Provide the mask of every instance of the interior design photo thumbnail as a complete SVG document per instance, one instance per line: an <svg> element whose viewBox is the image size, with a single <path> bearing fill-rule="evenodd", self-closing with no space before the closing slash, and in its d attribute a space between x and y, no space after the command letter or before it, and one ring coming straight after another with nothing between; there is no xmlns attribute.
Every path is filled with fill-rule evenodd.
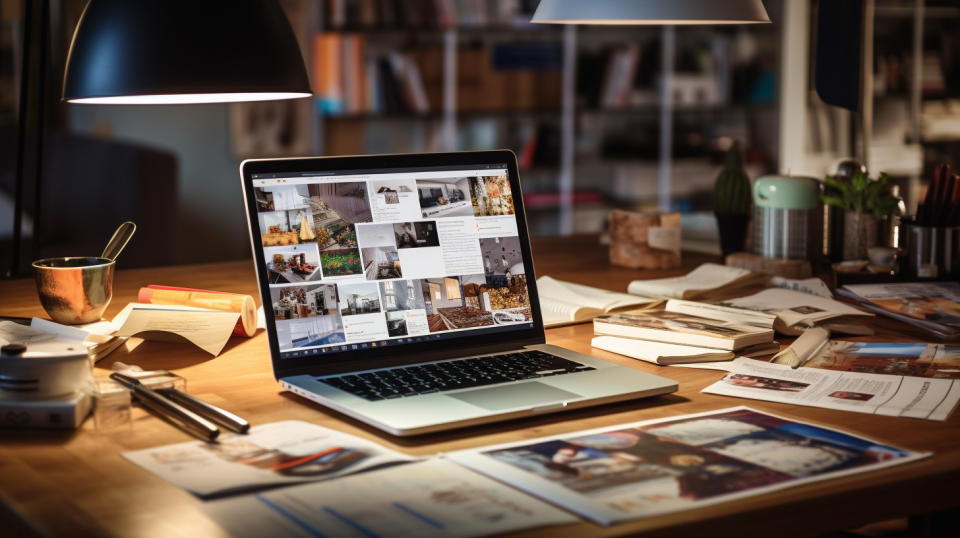
<svg viewBox="0 0 960 538"><path fill-rule="evenodd" d="M437 332L455 329L486 326L495 324L491 311L482 309L484 304L489 304L485 296L486 288L484 275L472 275L463 277L428 278L420 281L425 301L425 307L430 332Z"/></svg>
<svg viewBox="0 0 960 538"><path fill-rule="evenodd" d="M345 342L345 337L342 320L340 314L333 314L286 320L280 320L276 322L278 341L281 349L287 349L326 345Z"/></svg>
<svg viewBox="0 0 960 538"><path fill-rule="evenodd" d="M469 196L469 178L443 178L416 181L423 218L440 217L473 216L474 212Z"/></svg>
<svg viewBox="0 0 960 538"><path fill-rule="evenodd" d="M369 247L361 249L364 266L364 270L367 280L376 280L402 278L402 272L398 253L396 247L390 246L379 246L375 247Z"/></svg>
<svg viewBox="0 0 960 538"><path fill-rule="evenodd" d="M318 284L316 285L280 287L271 287L270 291L274 318L278 320L296 319L337 313L339 300L336 285L330 284Z"/></svg>
<svg viewBox="0 0 960 538"><path fill-rule="evenodd" d="M254 188L254 194L257 203L259 228L261 233L261 240L264 247L314 242L316 238L308 195L307 185L274 185Z"/></svg>
<svg viewBox="0 0 960 538"><path fill-rule="evenodd" d="M356 284L340 284L340 311L342 316L376 313L381 312L379 288L376 283L360 283Z"/></svg>
<svg viewBox="0 0 960 538"><path fill-rule="evenodd" d="M439 247L439 238L435 221L423 221L421 222L412 222L398 223L393 225L397 248Z"/></svg>
<svg viewBox="0 0 960 538"><path fill-rule="evenodd" d="M488 216L510 215L514 214L513 199L507 175L494 176L474 177L469 178L470 193L475 217Z"/></svg>
<svg viewBox="0 0 960 538"><path fill-rule="evenodd" d="M492 311L507 311L502 313L496 312L494 317L496 322L505 322L530 321L532 317L526 280L519 240L517 236L484 238L480 242L487 284L487 291Z"/></svg>
<svg viewBox="0 0 960 538"><path fill-rule="evenodd" d="M379 283L380 287L383 309L387 312L424 309L425 308L423 291L419 281L415 280L395 280Z"/></svg>
<svg viewBox="0 0 960 538"><path fill-rule="evenodd" d="M321 274L319 269L320 263L316 245L312 243L297 245L263 248L270 284L294 283L321 280Z"/></svg>

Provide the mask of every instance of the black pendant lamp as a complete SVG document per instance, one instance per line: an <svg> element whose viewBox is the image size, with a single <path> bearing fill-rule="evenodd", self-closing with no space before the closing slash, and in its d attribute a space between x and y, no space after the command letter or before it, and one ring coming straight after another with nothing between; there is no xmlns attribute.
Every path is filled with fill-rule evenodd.
<svg viewBox="0 0 960 538"><path fill-rule="evenodd" d="M108 104L174 104L277 100L311 96L310 85L299 48L286 16L274 0L91 0L81 16L70 47L63 88L63 100L75 103Z"/></svg>

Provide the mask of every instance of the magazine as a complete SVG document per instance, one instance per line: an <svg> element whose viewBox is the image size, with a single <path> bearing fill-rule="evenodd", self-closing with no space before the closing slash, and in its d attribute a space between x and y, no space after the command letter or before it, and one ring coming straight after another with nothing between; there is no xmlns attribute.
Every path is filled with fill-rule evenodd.
<svg viewBox="0 0 960 538"><path fill-rule="evenodd" d="M960 345L927 343L879 342L857 342L838 340L828 340L825 336L819 345L812 341L807 345L797 346L799 339L787 349L798 347L794 355L797 364L807 367L841 371L903 376L960 379ZM784 363L780 358L775 358L773 362Z"/></svg>
<svg viewBox="0 0 960 538"><path fill-rule="evenodd" d="M741 407L719 410L450 453L445 457L575 512L603 525L710 505L794 486L906 463L930 455L893 447L862 437Z"/></svg>
<svg viewBox="0 0 960 538"><path fill-rule="evenodd" d="M775 327L780 333L797 335L807 328L818 325L827 320L848 316L871 317L875 315L827 297L823 297L789 289L771 288L749 296L727 300L719 304L723 306L769 314L775 317Z"/></svg>
<svg viewBox="0 0 960 538"><path fill-rule="evenodd" d="M837 293L855 299L863 306L873 311L915 326L941 338L951 339L960 337L960 285L956 282L941 282L921 283L910 283L872 284L844 285Z"/></svg>
<svg viewBox="0 0 960 538"><path fill-rule="evenodd" d="M293 537L344 536L372 536L460 537L483 536L577 522L576 517L504 485L447 461L434 459L351 476L332 481L287 487L255 495L248 495L204 503L204 509L234 537L288 536Z"/></svg>
<svg viewBox="0 0 960 538"><path fill-rule="evenodd" d="M542 315L545 328L560 326L587 321L599 315L609 313L619 309L632 308L658 301L655 299L605 290L597 288L554 279L548 276L543 276L537 279L537 284Z"/></svg>
<svg viewBox="0 0 960 538"><path fill-rule="evenodd" d="M938 379L807 368L796 369L785 365L738 358L731 362L729 373L721 380L703 389L704 393L730 396L865 413L935 420L946 420L960 400L960 379Z"/></svg>
<svg viewBox="0 0 960 538"><path fill-rule="evenodd" d="M758 344L773 342L773 330L753 326L734 324L710 319L663 311L649 311L600 316L594 319L594 331L596 335L606 335L728 350L737 350Z"/></svg>
<svg viewBox="0 0 960 538"><path fill-rule="evenodd" d="M669 299L663 307L666 311L741 324L770 329L774 327L776 315L765 312L716 304L675 299Z"/></svg>
<svg viewBox="0 0 960 538"><path fill-rule="evenodd" d="M221 438L217 444L194 441L123 453L125 458L168 481L201 497L213 496L288 484L330 479L384 465L413 461L411 457L390 450L366 440L302 421L283 421L253 427L247 435L232 435Z"/></svg>
<svg viewBox="0 0 960 538"><path fill-rule="evenodd" d="M758 275L745 269L710 263L701 265L689 273L679 277L645 280L634 280L628 286L628 293L648 297L687 299L696 299L706 295L745 284Z"/></svg>

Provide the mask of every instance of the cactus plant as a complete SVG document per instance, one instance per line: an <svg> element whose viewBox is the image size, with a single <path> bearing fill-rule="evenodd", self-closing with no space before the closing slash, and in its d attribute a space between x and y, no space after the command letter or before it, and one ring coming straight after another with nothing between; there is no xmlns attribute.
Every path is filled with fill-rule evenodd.
<svg viewBox="0 0 960 538"><path fill-rule="evenodd" d="M727 152L725 167L718 176L715 183L715 212L719 214L738 215L748 215L752 204L751 183L744 169L741 149L739 141L735 141Z"/></svg>
<svg viewBox="0 0 960 538"><path fill-rule="evenodd" d="M752 202L752 190L750 180L744 169L740 143L736 140L727 152L725 167L718 176L715 185L715 196L714 207L720 233L721 249L724 256L743 250L749 221Z"/></svg>

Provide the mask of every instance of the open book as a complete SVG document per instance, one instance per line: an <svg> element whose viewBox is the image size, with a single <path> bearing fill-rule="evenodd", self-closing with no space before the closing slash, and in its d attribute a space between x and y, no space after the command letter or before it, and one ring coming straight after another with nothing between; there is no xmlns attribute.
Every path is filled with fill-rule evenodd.
<svg viewBox="0 0 960 538"><path fill-rule="evenodd" d="M630 282L627 291L631 294L649 297L687 299L697 299L712 293L742 285L751 280L757 275L745 269L710 263L699 266L688 274L679 277L645 280L637 280Z"/></svg>
<svg viewBox="0 0 960 538"><path fill-rule="evenodd" d="M657 301L655 299L611 291L554 279L548 276L541 276L537 281L540 305L545 328L587 321L597 316L621 309L632 308Z"/></svg>

